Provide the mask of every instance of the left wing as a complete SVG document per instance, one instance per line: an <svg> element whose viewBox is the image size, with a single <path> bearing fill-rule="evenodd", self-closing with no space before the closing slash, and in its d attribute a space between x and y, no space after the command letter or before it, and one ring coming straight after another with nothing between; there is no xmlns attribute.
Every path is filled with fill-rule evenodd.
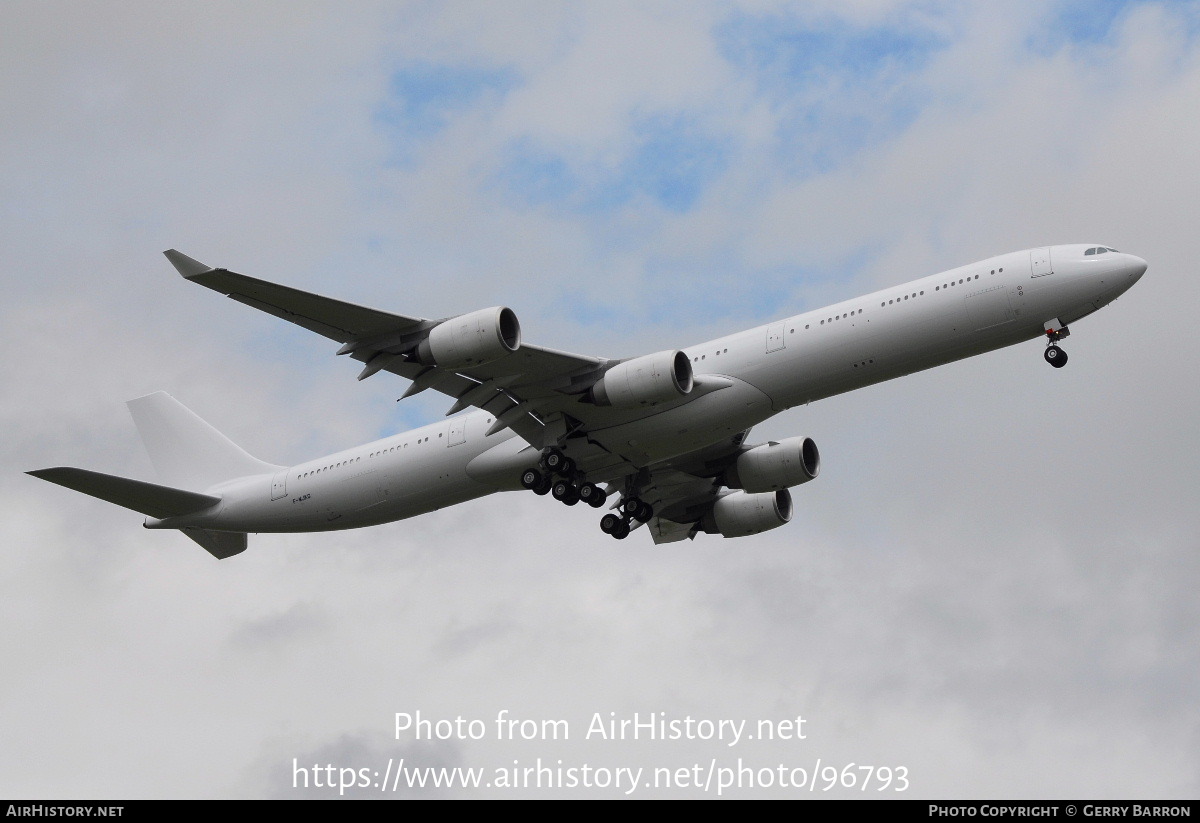
<svg viewBox="0 0 1200 823"><path fill-rule="evenodd" d="M804 484L819 474L819 451L809 438L800 437L751 446L745 444L746 432L702 450L645 468L624 478L618 505L630 530L646 523L655 544L693 538L700 531L731 537L754 535L788 523L793 512L789 487ZM607 527L605 531L619 538L628 534L628 529Z"/></svg>
<svg viewBox="0 0 1200 823"><path fill-rule="evenodd" d="M448 415L473 406L494 414L493 432L508 427L536 447L545 446L550 423L557 434L566 430L561 418L612 361L525 344L492 361L458 357L485 334L482 313L495 311L515 324L515 316L506 309L485 310L457 318L434 320L389 313L271 283L226 270L209 267L173 249L163 253L184 278L342 344L337 354L347 354L366 365L358 376L360 380L385 370L413 381L404 397L431 388L455 399ZM427 348L431 332L448 320L464 321L442 335L445 358ZM515 327L515 342L519 343L519 327Z"/></svg>

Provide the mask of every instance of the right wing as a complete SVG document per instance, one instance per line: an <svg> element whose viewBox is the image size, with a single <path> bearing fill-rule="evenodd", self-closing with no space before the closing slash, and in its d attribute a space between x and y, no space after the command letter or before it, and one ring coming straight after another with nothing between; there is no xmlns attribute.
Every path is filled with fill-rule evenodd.
<svg viewBox="0 0 1200 823"><path fill-rule="evenodd" d="M163 253L184 278L342 344L337 354L347 354L365 364L359 380L384 370L413 381L404 397L431 388L455 399L448 415L471 406L486 410L495 416L492 432L507 427L538 448L545 444L547 425L555 422L556 435L564 429L563 411L577 405L580 393L603 372L611 361L525 344L501 360L454 369L421 362L414 356L416 345L443 321L395 314L337 300L205 265L173 249Z"/></svg>

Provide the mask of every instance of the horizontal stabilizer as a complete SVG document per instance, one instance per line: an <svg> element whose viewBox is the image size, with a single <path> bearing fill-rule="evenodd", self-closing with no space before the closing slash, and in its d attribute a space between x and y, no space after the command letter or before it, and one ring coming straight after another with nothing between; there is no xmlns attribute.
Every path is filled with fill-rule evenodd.
<svg viewBox="0 0 1200 823"><path fill-rule="evenodd" d="M247 534L240 532L225 532L207 529L193 528L184 528L180 531L218 559L224 559L242 552L246 550L248 543Z"/></svg>
<svg viewBox="0 0 1200 823"><path fill-rule="evenodd" d="M190 514L206 509L220 502L221 498L175 488L77 468L65 467L57 467L27 472L28 474L159 519Z"/></svg>

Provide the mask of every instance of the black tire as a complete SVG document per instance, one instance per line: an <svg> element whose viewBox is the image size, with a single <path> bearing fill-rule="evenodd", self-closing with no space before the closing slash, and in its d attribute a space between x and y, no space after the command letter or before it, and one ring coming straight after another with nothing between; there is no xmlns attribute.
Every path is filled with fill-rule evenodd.
<svg viewBox="0 0 1200 823"><path fill-rule="evenodd" d="M571 506L575 505L579 500L579 495L578 491L570 481L564 480L560 480L553 483L552 492L553 497L566 505Z"/></svg>
<svg viewBox="0 0 1200 823"><path fill-rule="evenodd" d="M543 476L537 469L528 469L521 475L521 484L525 489L534 490L543 483Z"/></svg>
<svg viewBox="0 0 1200 823"><path fill-rule="evenodd" d="M604 516L600 522L600 529L606 534L612 535L618 524L623 522L620 516L610 513Z"/></svg>
<svg viewBox="0 0 1200 823"><path fill-rule="evenodd" d="M544 460L544 464L547 470L554 474L564 474L568 463L568 458L564 455L562 451L556 448L550 448L546 454Z"/></svg>
<svg viewBox="0 0 1200 823"><path fill-rule="evenodd" d="M602 490L594 484L589 482L585 482L578 488L580 500L594 507L599 507L603 503L605 496Z"/></svg>
<svg viewBox="0 0 1200 823"><path fill-rule="evenodd" d="M620 507L620 511L624 514L630 516L634 516L639 511L642 504L638 498L634 497L630 497L623 500Z"/></svg>
<svg viewBox="0 0 1200 823"><path fill-rule="evenodd" d="M622 540L628 536L630 532L630 526L624 519L619 519L611 534L615 539Z"/></svg>
<svg viewBox="0 0 1200 823"><path fill-rule="evenodd" d="M535 487L531 490L538 495L543 496L549 493L553 485L552 479L548 477L543 476L541 481L538 486Z"/></svg>
<svg viewBox="0 0 1200 823"><path fill-rule="evenodd" d="M653 517L654 511L653 507L649 504L639 500L639 510L633 515L636 519L642 522L647 522Z"/></svg>
<svg viewBox="0 0 1200 823"><path fill-rule="evenodd" d="M1055 345L1051 345L1046 348L1044 354L1044 359L1051 365L1057 368L1061 368L1067 362L1067 355L1062 349Z"/></svg>

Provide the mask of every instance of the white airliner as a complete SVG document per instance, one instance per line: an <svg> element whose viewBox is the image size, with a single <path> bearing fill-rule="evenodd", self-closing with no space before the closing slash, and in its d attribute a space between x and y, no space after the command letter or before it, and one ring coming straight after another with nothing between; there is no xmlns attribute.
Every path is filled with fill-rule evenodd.
<svg viewBox="0 0 1200 823"><path fill-rule="evenodd" d="M498 491L526 488L572 506L581 501L599 508L614 498L600 528L619 540L644 524L656 543L691 538L701 531L731 538L755 534L787 523L793 513L789 489L818 475L819 449L807 436L750 446L747 429L789 408L1034 338L1046 339L1046 362L1061 368L1068 358L1058 345L1073 323L1111 302L1138 281L1148 267L1144 260L1102 245L1060 245L1005 254L691 347L620 360L584 356L523 344L518 319L508 307L489 308L442 320L429 320L370 309L204 265L172 249L164 253L184 278L341 343L338 353L364 363L359 380L385 370L412 381L404 397L432 388L453 398L450 419L294 466L272 465L252 457L164 392L128 402L161 485L62 466L29 474L143 513L147 529L178 529L219 559L245 551L248 532L306 532L364 527L411 517Z"/></svg>

